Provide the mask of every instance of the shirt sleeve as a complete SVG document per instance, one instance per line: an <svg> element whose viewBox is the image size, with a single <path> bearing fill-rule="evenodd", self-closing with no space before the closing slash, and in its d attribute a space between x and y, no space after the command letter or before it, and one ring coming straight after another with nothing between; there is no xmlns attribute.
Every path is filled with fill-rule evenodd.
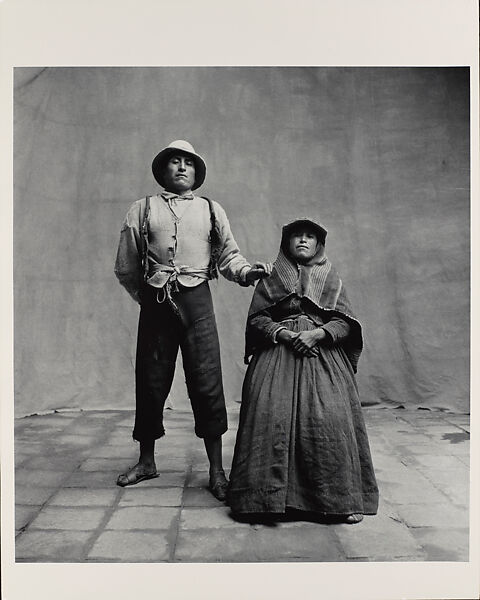
<svg viewBox="0 0 480 600"><path fill-rule="evenodd" d="M246 275L251 269L250 263L243 257L233 236L227 216L223 208L216 202L214 202L215 215L219 228L220 238L222 246L218 261L218 271L227 279L235 282L247 288L250 284L246 282Z"/></svg>
<svg viewBox="0 0 480 600"><path fill-rule="evenodd" d="M275 344L278 343L277 338L279 331L286 328L286 327L273 320L268 311L263 311L255 315L249 320L249 325L255 332L259 336Z"/></svg>
<svg viewBox="0 0 480 600"><path fill-rule="evenodd" d="M340 317L335 316L330 318L328 322L321 326L328 335L332 344L338 344L345 340L348 336L350 332L351 328L348 322Z"/></svg>
<svg viewBox="0 0 480 600"><path fill-rule="evenodd" d="M142 243L140 229L141 218L143 218L144 204L140 199L131 206L122 225L114 270L116 276L121 284L135 301L140 303L140 298L139 294L142 281Z"/></svg>

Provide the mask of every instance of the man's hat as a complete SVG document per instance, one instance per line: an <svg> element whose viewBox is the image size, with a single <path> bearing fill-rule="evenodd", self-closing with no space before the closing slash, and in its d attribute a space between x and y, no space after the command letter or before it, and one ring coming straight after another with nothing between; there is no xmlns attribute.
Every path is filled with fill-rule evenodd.
<svg viewBox="0 0 480 600"><path fill-rule="evenodd" d="M188 142L184 140L175 140L157 154L152 163L152 172L157 182L164 188L163 173L164 169L170 157L175 154L180 153L188 155L194 161L195 167L195 182L191 189L196 189L202 185L206 176L206 164L204 160L200 155L196 153L192 145Z"/></svg>

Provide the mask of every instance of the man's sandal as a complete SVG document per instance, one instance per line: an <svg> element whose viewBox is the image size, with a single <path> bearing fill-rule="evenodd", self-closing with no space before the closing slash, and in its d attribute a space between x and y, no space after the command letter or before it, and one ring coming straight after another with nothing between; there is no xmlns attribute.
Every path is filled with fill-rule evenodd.
<svg viewBox="0 0 480 600"><path fill-rule="evenodd" d="M209 489L216 499L222 502L226 500L228 486L228 482L223 471L218 471L214 475L210 475L209 484Z"/></svg>
<svg viewBox="0 0 480 600"><path fill-rule="evenodd" d="M134 485L142 481L158 477L158 474L156 470L150 472L146 472L143 470L138 468L138 465L136 465L125 473L118 476L117 481L117 485L123 487Z"/></svg>

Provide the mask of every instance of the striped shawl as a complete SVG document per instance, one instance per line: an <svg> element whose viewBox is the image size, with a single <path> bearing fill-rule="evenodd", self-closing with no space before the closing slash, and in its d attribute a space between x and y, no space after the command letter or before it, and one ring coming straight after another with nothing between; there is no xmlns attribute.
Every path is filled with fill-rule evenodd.
<svg viewBox="0 0 480 600"><path fill-rule="evenodd" d="M293 294L306 298L322 311L327 311L346 320L352 326L348 337L343 343L343 347L355 373L363 346L362 327L353 312L342 281L336 270L326 256L322 256L316 263L309 266L298 265L286 256L283 249L281 248L270 276L261 280L257 285L250 305L247 322L245 358L247 362L258 346L255 340L255 335L249 325L251 317L273 306Z"/></svg>

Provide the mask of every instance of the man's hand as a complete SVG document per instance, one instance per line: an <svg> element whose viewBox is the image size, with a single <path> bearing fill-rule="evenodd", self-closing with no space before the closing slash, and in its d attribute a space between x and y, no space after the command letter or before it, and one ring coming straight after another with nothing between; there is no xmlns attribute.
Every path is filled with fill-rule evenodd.
<svg viewBox="0 0 480 600"><path fill-rule="evenodd" d="M255 262L249 272L246 275L246 283L250 284L259 279L270 276L271 272L272 274L273 263Z"/></svg>

